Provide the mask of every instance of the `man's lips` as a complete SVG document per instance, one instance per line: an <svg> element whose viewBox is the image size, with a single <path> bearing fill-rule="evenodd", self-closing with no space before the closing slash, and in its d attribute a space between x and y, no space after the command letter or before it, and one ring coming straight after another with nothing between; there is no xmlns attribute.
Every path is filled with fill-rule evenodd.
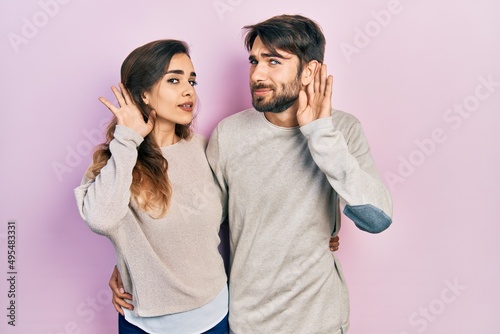
<svg viewBox="0 0 500 334"><path fill-rule="evenodd" d="M270 92L272 90L268 88L260 88L258 89L253 89L252 91L254 95L258 96L262 96Z"/></svg>

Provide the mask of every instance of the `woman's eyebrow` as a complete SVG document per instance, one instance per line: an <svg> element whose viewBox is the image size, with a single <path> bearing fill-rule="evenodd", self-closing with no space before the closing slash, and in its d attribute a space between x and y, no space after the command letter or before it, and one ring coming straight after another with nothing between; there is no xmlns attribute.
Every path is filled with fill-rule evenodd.
<svg viewBox="0 0 500 334"><path fill-rule="evenodd" d="M166 74L171 74L171 73L175 74L184 75L185 72L182 70L170 70L165 73ZM191 71L190 76L196 77L196 73Z"/></svg>

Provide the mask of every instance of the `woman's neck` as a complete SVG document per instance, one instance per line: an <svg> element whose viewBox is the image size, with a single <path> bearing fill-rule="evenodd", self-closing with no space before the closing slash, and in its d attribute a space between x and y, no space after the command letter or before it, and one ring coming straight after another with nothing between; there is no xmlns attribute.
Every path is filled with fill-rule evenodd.
<svg viewBox="0 0 500 334"><path fill-rule="evenodd" d="M163 147L171 145L177 143L180 139L180 137L176 135L175 130L175 124L166 124L157 122L153 130L153 135L159 147Z"/></svg>

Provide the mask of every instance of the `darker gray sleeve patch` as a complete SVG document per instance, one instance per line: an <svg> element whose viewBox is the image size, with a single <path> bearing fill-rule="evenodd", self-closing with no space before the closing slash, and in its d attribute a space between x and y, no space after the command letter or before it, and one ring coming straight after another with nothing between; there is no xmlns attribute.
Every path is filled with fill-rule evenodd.
<svg viewBox="0 0 500 334"><path fill-rule="evenodd" d="M360 205L352 206L346 205L343 211L346 216L352 220L358 228L364 231L371 233L379 233L383 231L389 227L392 223L392 219L386 214L381 210L369 204L364 205Z"/></svg>

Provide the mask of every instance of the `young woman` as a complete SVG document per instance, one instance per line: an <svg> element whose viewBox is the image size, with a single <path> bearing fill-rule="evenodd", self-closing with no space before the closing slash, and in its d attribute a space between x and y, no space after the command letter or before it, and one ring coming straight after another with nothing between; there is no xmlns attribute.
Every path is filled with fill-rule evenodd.
<svg viewBox="0 0 500 334"><path fill-rule="evenodd" d="M92 230L109 238L115 247L117 258L117 267L125 289L132 297L133 311L124 308L124 316L119 314L119 333L227 333L228 292L223 261L218 249L220 240L218 235L222 212L219 193L205 155L206 140L190 131L196 100L196 75L185 42L173 40L158 40L137 48L126 58L121 67L121 83L119 89L112 87L118 106L101 97L100 101L115 115L107 131L107 140L96 149L93 160L81 184L75 191L80 214Z"/></svg>

